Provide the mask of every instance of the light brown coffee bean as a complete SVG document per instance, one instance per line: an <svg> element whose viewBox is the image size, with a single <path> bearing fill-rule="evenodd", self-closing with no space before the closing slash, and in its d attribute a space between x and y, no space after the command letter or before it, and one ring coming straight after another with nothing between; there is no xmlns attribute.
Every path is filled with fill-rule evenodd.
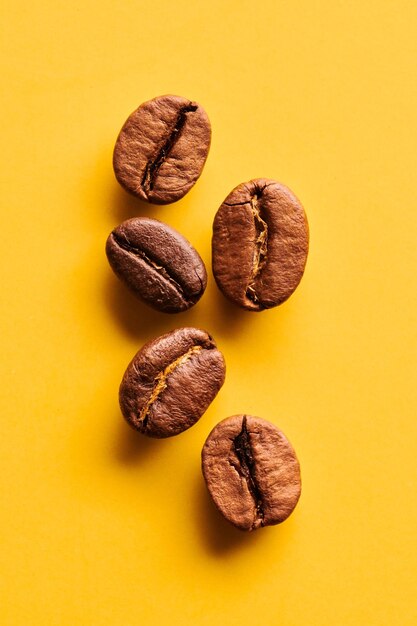
<svg viewBox="0 0 417 626"><path fill-rule="evenodd" d="M224 517L239 529L250 531L264 526L279 524L289 516L297 504L301 491L301 481L299 463L291 445L282 432L273 424L261 418L247 415L238 415L228 418L217 424L208 437L202 451L202 469L208 490L215 504Z"/></svg>
<svg viewBox="0 0 417 626"><path fill-rule="evenodd" d="M209 150L211 138L211 129L208 117L201 105L179 96L168 95L158 97L144 103L130 115L121 130L114 149L113 164L116 177L120 184L129 192L143 200L157 204L165 204L175 202L184 196L196 182L202 172Z"/></svg>
<svg viewBox="0 0 417 626"><path fill-rule="evenodd" d="M265 179L256 179L238 186L228 195L214 218L212 243L213 273L218 286L225 296L240 307L252 311L259 311L279 305L289 298L298 285L302 277L307 259L309 239L307 219L302 206L299 201L289 189L276 181Z"/></svg>

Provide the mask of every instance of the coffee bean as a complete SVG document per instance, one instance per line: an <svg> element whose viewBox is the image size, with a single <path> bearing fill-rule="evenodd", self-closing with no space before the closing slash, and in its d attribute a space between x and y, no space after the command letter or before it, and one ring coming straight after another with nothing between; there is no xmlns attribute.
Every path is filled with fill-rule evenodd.
<svg viewBox="0 0 417 626"><path fill-rule="evenodd" d="M240 529L251 531L267 525L273 525L283 522L291 513L299 500L301 489L301 482L299 464L293 448L284 435L276 426L263 419L246 415L237 415L221 421L212 431L205 442L202 452L202 470L210 494L217 507L227 520Z"/></svg>
<svg viewBox="0 0 417 626"><path fill-rule="evenodd" d="M289 189L276 181L265 179L256 179L237 186L229 195L218 210L214 220L212 245L213 271L218 286L225 296L238 305L248 310L259 311L279 305L289 298L298 285L304 272L308 251L308 224L302 205Z"/></svg>
<svg viewBox="0 0 417 626"><path fill-rule="evenodd" d="M211 136L210 122L204 109L197 103L179 96L165 95L144 103L130 115L121 130L115 145L113 160L114 171L118 182L129 192L143 200L157 204L165 204L175 202L184 196L196 182L202 171L209 151Z"/></svg>
<svg viewBox="0 0 417 626"><path fill-rule="evenodd" d="M194 328L182 328L173 331L145 344L132 360L125 373L120 387L119 398L121 410L128 423L142 433L151 437L162 438L176 435L189 428L201 417L215 397L223 384L225 375L225 365L223 357L211 336L204 331Z"/></svg>
<svg viewBox="0 0 417 626"><path fill-rule="evenodd" d="M194 305L205 291L207 280L206 269L200 256L188 241L179 233L167 225L155 219L141 217L127 220L112 231L107 240L106 251L109 262L116 275L139 297L152 307L160 311L171 313L183 311Z"/></svg>

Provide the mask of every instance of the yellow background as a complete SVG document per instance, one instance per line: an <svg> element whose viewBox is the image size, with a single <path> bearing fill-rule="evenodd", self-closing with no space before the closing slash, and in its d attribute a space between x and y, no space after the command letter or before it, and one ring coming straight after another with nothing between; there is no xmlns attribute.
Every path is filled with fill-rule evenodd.
<svg viewBox="0 0 417 626"><path fill-rule="evenodd" d="M1 333L2 341L0 469L1 506L0 549L2 626L270 625L289 626L415 626L417 620L416 582L417 474L415 391L416 342L415 289L417 205L416 179L417 109L417 6L414 0L294 1L127 2L5 0L2 12L2 132ZM155 216L174 226L194 243L209 268L211 225L217 207L235 184L259 176L275 178L289 185L305 205L310 224L311 248L305 276L295 295L282 307L260 314L242 312L223 301L210 274L207 292L195 309L175 317L154 313L130 296L111 273L103 251L108 232L123 219L139 214ZM285 524L247 535L230 528L211 506L200 473L200 449L209 431L221 418L241 411L267 417L282 428L296 448L302 465L303 493L297 510ZM143 342L179 325L198 325L212 332L227 361L227 383L199 424L173 440L147 441L125 426L118 408L117 389L126 364ZM113 145L124 119L143 101L168 92L201 101L212 121L213 139L207 165L197 186L178 204L157 208L143 205L123 192L115 182L111 162Z"/></svg>

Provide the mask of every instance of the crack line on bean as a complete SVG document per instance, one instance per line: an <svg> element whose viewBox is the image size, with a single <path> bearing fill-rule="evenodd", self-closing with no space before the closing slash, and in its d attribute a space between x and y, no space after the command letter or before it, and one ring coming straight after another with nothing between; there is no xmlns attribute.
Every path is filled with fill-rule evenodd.
<svg viewBox="0 0 417 626"><path fill-rule="evenodd" d="M153 159L148 160L141 183L142 188L147 195L151 191L153 191L156 179L163 164L168 157L179 137L186 123L187 117L187 113L192 113L198 110L198 106L190 102L189 104L184 106L179 109L174 125L161 148Z"/></svg>

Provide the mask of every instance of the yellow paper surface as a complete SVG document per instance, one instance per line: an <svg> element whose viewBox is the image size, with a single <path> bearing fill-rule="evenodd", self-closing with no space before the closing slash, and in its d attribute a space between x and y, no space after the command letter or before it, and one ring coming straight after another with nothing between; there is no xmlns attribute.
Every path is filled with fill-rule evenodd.
<svg viewBox="0 0 417 626"><path fill-rule="evenodd" d="M416 579L417 477L415 380L416 360L416 284L417 4L413 1L242 1L78 2L5 0L2 11L2 28L1 281L0 602L1 626L214 626L317 626L414 626L417 622ZM291 187L304 204L310 224L311 246L305 277L293 297L281 307L261 314L245 313L224 302L209 271L208 290L196 308L175 317L155 313L131 297L110 272L104 253L105 237L121 220L140 214L162 219L188 236L210 268L211 225L217 207L236 184L254 177L276 178ZM223 417L243 412L266 417L283 429L297 451L302 468L303 494L294 515L283 525L247 535L228 527L209 502L200 472L200 450L210 429ZM118 409L117 388L127 363L145 341L180 325L195 325L211 331L227 360L226 384L201 421L189 431L167 441L146 441L125 425ZM123 121L141 102L168 92L198 100L206 108L213 126L212 147L202 177L192 191L176 205L157 208L142 205L116 185L111 162L113 145Z"/></svg>

